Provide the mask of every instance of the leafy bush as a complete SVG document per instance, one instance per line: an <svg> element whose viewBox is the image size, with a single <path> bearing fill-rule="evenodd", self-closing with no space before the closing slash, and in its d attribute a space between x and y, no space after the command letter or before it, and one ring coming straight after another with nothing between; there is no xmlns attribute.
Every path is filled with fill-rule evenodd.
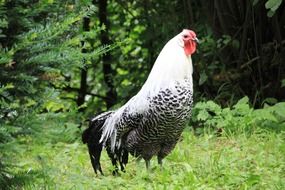
<svg viewBox="0 0 285 190"><path fill-rule="evenodd" d="M281 102L276 104L272 106L265 105L265 107L261 109L254 109L249 105L249 101L248 97L241 98L231 109L230 107L224 108L212 101L198 102L193 109L193 115L191 120L192 124L195 128L203 127L216 129L225 131L230 133L235 132L247 131L255 127L264 127L271 128L275 130L281 130L285 125L285 102Z"/></svg>

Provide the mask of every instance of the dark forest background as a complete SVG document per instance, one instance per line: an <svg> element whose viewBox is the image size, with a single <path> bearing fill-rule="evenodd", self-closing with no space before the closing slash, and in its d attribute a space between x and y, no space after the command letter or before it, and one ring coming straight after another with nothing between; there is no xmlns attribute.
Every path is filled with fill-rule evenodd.
<svg viewBox="0 0 285 190"><path fill-rule="evenodd" d="M232 107L240 98L248 97L250 106L256 108L261 108L272 105L285 100L285 3L281 0L243 0L239 1L221 0L206 1L178 0L169 1L161 0L133 0L129 1L117 0L0 0L0 150L0 184L9 178L9 163L4 150L11 149L10 142L22 135L28 135L35 132L43 125L48 125L49 120L53 120L77 133L79 128L85 125L85 120L96 113L110 108L114 109L124 103L138 91L145 81L159 52L168 40L185 28L191 29L195 31L200 41L196 54L193 55L194 75L195 102L201 102L211 100L223 107Z"/></svg>

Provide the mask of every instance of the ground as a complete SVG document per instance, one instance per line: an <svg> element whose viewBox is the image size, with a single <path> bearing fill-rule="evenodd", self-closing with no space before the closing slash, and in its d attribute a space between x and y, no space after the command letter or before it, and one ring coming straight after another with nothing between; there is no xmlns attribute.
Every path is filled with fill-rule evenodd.
<svg viewBox="0 0 285 190"><path fill-rule="evenodd" d="M219 137L210 132L205 132L200 135L194 135L190 128L186 128L180 141L173 152L164 160L164 164L162 169L158 167L157 160L153 159L151 163L151 171L146 171L145 166L143 161L137 162L134 158L130 158L130 163L127 165L126 172L116 177L111 174L112 166L104 152L101 162L105 176L95 175L91 166L87 152L87 148L80 140L80 129L74 129L73 137L69 137L65 134L71 134L69 129L57 127L44 127L34 135L23 135L10 144L14 147L14 151L7 152L10 158L11 168L15 176L11 176L12 185L12 189L106 189L214 189L285 189L285 133L259 129L255 129L249 136L244 133L239 134L223 135Z"/></svg>

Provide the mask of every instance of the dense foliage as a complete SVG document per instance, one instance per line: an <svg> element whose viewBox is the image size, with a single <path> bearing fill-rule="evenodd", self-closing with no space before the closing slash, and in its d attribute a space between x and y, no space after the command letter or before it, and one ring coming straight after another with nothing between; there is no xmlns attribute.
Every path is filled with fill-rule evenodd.
<svg viewBox="0 0 285 190"><path fill-rule="evenodd" d="M271 159L275 158L280 160L273 182L282 190L284 178L284 157L280 158L280 153L284 152L284 130L285 70L285 3L281 0L224 1L220 0L208 1L192 1L188 0L178 1L149 0L145 1L97 0L0 0L0 186L17 188L27 184L32 188L52 186L52 172L57 173L47 160L51 158L42 152L48 152L56 146L55 151L49 154L54 155L61 151L76 151L79 145L78 164L87 169L87 158L80 154L84 149L78 143L82 127L88 117L107 108L120 106L136 93L144 82L160 50L167 40L184 28L190 28L196 31L201 42L197 53L193 56L195 89L195 100L196 104L190 124L194 127L196 135L207 134L201 139L191 133L186 133L187 144L191 141L195 153L201 156L208 151L221 151L209 147L200 153L194 144L208 143L210 139L202 140L209 135L214 137L214 144L220 144L220 138L230 137L235 143L227 150L233 152L243 133L246 137L242 139L243 146L250 146L264 138L270 142L256 147L261 149L273 143L278 143ZM227 177L225 187L248 188L238 184L245 179L249 187L258 184L257 188L274 188L274 183L267 186L259 182L273 173L268 166L263 166L268 173L262 175L245 171L237 181L229 181L230 177L225 168L220 170L213 167L213 172ZM214 180L210 175L199 173L204 169L197 164L192 169L188 162L193 161L195 154L187 160L180 160L178 164L187 165L189 177L193 183L200 187L203 182L199 178L205 176L209 181ZM170 176L170 168L161 177L152 174L159 183L152 186L154 188L164 188L163 180ZM175 160L185 153L185 142L169 159ZM137 178L143 178L145 184L151 177L145 173ZM36 157L38 163L31 167L29 162ZM34 187L28 182L35 178L37 182ZM28 160L10 159L18 155ZM252 157L257 156L248 148L243 154L250 152ZM134 171L127 176L123 176L123 180L128 180ZM59 163L68 162L67 160L52 160ZM220 187L219 180L212 188ZM253 140L245 139L252 134ZM264 164L261 159L255 164ZM87 175L92 175L89 167ZM32 147L28 148L29 143L34 143ZM76 172L81 169L77 165ZM183 183L176 186L183 187Z"/></svg>

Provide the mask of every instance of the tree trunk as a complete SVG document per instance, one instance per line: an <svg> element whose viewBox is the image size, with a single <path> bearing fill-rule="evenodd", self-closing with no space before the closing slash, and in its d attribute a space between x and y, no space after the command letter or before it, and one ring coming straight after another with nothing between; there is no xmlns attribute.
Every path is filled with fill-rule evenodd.
<svg viewBox="0 0 285 190"><path fill-rule="evenodd" d="M77 105L80 106L85 103L85 98L87 91L87 71L88 71L87 67L85 67L81 69L81 76L80 87L78 93L77 101ZM83 31L89 31L90 29L89 25L90 23L90 18L86 17L83 20ZM82 53L87 53L87 49L84 46L85 41L82 41ZM79 111L83 111L85 109L81 108L80 107ZM85 60L82 61L85 62Z"/></svg>
<svg viewBox="0 0 285 190"><path fill-rule="evenodd" d="M109 98L105 100L107 108L111 107L116 103L117 97L116 89L115 89L113 81L114 70L112 69L111 64L112 59L111 54L108 52L102 56L104 78L104 80L108 87L106 95ZM110 44L109 33L108 34L109 29L109 25L107 17L107 0L100 0L99 3L99 16L100 26L104 25L106 29L101 31L100 38L101 44L105 45Z"/></svg>

